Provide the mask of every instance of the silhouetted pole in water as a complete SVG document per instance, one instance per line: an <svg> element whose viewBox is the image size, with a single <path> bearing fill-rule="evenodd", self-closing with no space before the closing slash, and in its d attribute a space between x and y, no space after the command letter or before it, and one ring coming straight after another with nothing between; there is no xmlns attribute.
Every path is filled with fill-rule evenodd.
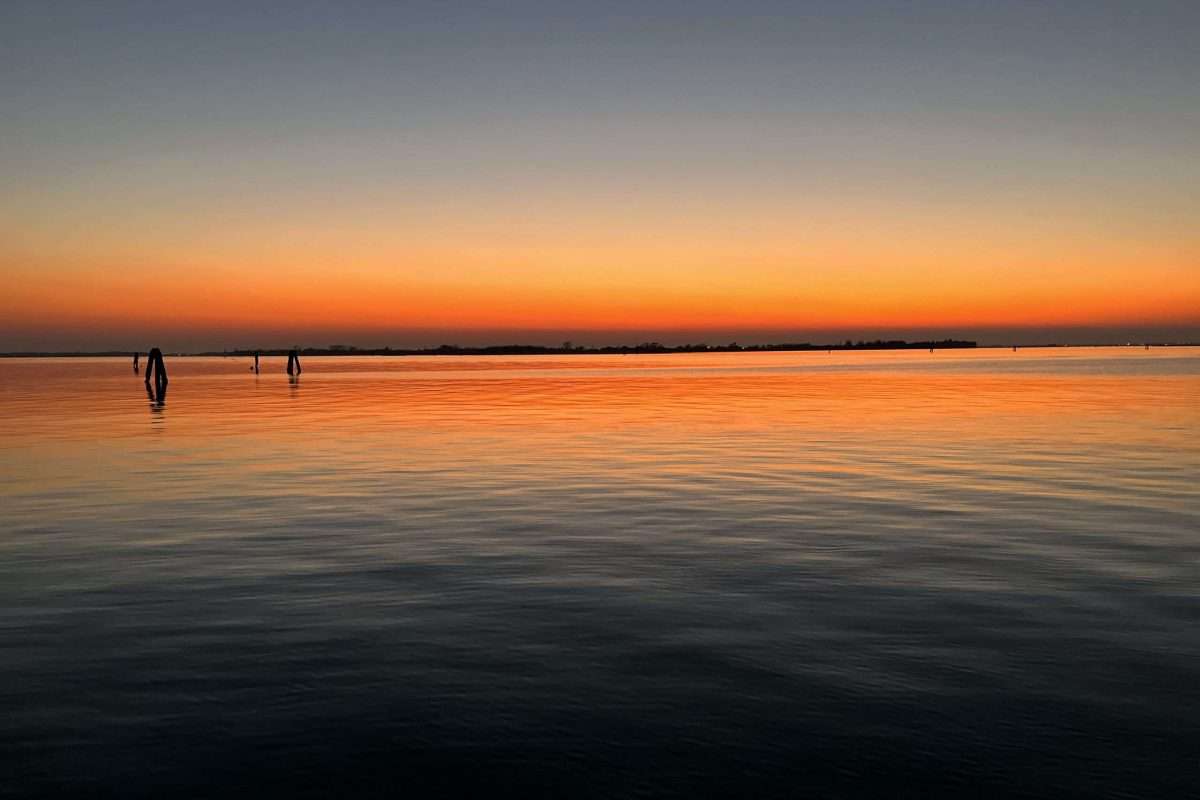
<svg viewBox="0 0 1200 800"><path fill-rule="evenodd" d="M140 353L135 352L133 355L133 370L136 374L139 370L139 359Z"/></svg>
<svg viewBox="0 0 1200 800"><path fill-rule="evenodd" d="M145 384L149 387L153 375L155 392L160 396L165 393L168 382L167 374L162 354L159 348L155 347L149 351L147 361L147 371L145 377Z"/></svg>
<svg viewBox="0 0 1200 800"><path fill-rule="evenodd" d="M299 357L297 349L293 348L289 353L287 367L287 374L292 375L299 375L302 371ZM294 373L293 370L293 364L294 366Z"/></svg>
<svg viewBox="0 0 1200 800"><path fill-rule="evenodd" d="M254 370L255 374L259 374L259 353L255 351L254 358Z"/></svg>

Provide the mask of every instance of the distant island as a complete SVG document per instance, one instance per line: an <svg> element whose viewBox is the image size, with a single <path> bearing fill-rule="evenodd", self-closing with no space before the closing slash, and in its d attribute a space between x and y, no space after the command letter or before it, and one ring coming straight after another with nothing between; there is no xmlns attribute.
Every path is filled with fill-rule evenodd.
<svg viewBox="0 0 1200 800"><path fill-rule="evenodd" d="M740 345L736 342L722 345L712 345L704 343L670 346L655 342L645 342L635 345L588 347L567 342L557 347L549 346L514 344L472 347L444 344L434 348L415 349L377 348L360 348L349 345L334 345L324 348L304 348L300 350L301 355L316 356L374 355L387 356L425 356L552 355L643 354L714 352L764 352L797 351L943 349L976 348L977 342L947 339L938 341L909 342L902 340L846 341L835 344L792 343ZM197 354L208 356L252 356L256 352L264 356L286 355L290 349L238 349L219 352L209 352Z"/></svg>
<svg viewBox="0 0 1200 800"><path fill-rule="evenodd" d="M351 345L336 344L325 347L307 347L297 349L302 356L422 356L555 355L640 354L719 352L837 351L857 350L958 349L978 347L976 342L950 339L931 341L877 340L870 341L850 341L828 344L794 343L741 345L736 342L720 345L702 343L670 346L655 342L645 342L635 345L587 347L567 341L556 347L550 346L514 344L471 347L446 344L431 348L363 348ZM172 356L287 356L293 348L241 348L190 353L172 352ZM110 357L131 355L132 350L54 352L14 352L0 353L0 357Z"/></svg>
<svg viewBox="0 0 1200 800"><path fill-rule="evenodd" d="M589 347L566 342L559 346L516 344L481 346L462 346L446 344L429 348L365 348L352 345L335 344L324 347L307 347L298 349L301 356L471 356L648 354L748 352L912 350L967 349L980 347L975 341L950 339L924 341L888 340L875 339L822 344L806 343L755 344L741 345L736 342L717 344L698 343L671 346L656 342L645 342L635 345L621 345ZM1200 342L1147 342L1120 344L989 344L982 347L1006 349L1010 348L1033 349L1068 347L1105 347L1118 346L1189 347L1200 346ZM123 357L135 352L131 349L96 351L25 351L0 353L0 358L41 357ZM169 352L171 356L241 357L264 356L287 356L293 348L239 348L220 351L186 352Z"/></svg>

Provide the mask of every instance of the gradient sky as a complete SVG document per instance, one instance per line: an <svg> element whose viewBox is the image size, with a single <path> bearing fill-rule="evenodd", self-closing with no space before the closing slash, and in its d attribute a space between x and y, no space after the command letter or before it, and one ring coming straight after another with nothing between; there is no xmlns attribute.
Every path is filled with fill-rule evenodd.
<svg viewBox="0 0 1200 800"><path fill-rule="evenodd" d="M937 334L1006 341L1200 337L1200 2L863 2L495 3L7 2L0 14L0 350L204 348L345 342L394 346L573 339L578 342L807 340Z"/></svg>

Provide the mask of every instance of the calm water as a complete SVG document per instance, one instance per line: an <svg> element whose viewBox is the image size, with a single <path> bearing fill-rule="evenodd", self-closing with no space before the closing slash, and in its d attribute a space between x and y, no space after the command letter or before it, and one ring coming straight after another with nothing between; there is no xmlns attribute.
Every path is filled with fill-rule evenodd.
<svg viewBox="0 0 1200 800"><path fill-rule="evenodd" d="M168 359L171 386L162 406L152 403L125 359L0 360L0 794L116 796L499 794L530 796L1185 796L1197 793L1200 761L1200 349L982 351L978 352L407 359L306 359L303 377L291 383L275 358L255 377L244 359Z"/></svg>

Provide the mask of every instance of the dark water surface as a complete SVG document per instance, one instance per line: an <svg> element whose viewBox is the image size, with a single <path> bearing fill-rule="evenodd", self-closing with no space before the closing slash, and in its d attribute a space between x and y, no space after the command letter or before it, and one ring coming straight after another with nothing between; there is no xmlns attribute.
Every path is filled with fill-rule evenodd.
<svg viewBox="0 0 1200 800"><path fill-rule="evenodd" d="M0 360L0 795L115 797L460 794L540 796L901 796L1196 797L1200 772L1200 350L1129 348L968 352L405 359L306 359L303 377L290 383L276 358L256 377L245 359L171 359L166 402L154 404L124 359Z"/></svg>

